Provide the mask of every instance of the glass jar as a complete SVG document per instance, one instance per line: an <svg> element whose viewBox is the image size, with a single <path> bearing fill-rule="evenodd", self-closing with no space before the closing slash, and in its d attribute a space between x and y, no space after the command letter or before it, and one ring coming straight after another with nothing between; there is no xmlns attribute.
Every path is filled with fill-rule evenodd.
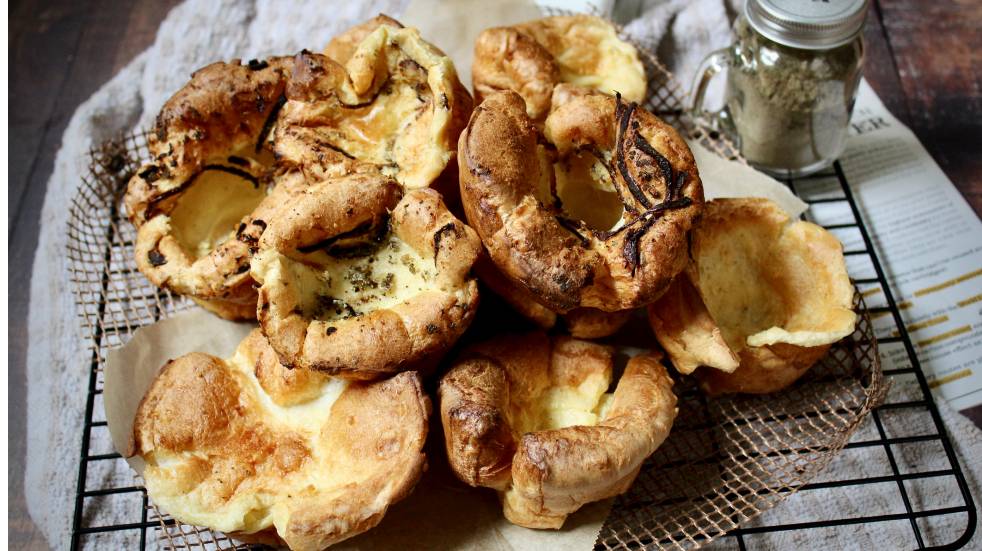
<svg viewBox="0 0 982 551"><path fill-rule="evenodd" d="M778 176L799 176L818 171L828 166L842 153L861 75L864 55L862 32L869 0L746 0L743 13L734 24L735 41L730 47L710 53L697 73L690 112L697 120L731 137L745 159L758 168ZM726 68L727 77L723 109L715 112L704 111L703 104L710 79Z"/></svg>

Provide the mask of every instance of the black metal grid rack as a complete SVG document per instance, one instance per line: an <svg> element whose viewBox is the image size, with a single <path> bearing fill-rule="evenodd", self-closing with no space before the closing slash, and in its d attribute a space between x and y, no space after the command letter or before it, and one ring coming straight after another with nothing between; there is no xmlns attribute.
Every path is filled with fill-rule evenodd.
<svg viewBox="0 0 982 551"><path fill-rule="evenodd" d="M829 500L840 494L888 489L894 511L874 511L859 517L783 518L774 513L740 525L715 542L719 548L744 550L759 547L765 538L786 534L834 531L847 534L859 525L888 526L909 536L907 549L958 549L968 545L976 531L978 519L972 497L896 302L841 165L837 161L831 169L800 179L785 178L786 184L815 211L826 206L838 206L846 213L831 220L812 220L840 236L846 246L854 283L862 291L869 290L870 316L889 323L877 339L883 354L892 356L883 377L908 392L878 407L841 453L881 450L886 469L860 478L838 477L832 464L827 475L795 489L799 501L818 495ZM144 549L170 545L182 549L251 549L219 534L188 527L156 511L141 482L110 444L102 408L103 372L106 350L120 345L137 327L155 322L164 314L191 306L190 301L155 288L138 273L131 256L135 232L116 210L128 177L139 167L139 157L133 153L145 148L146 135L137 134L92 152L92 173L85 179L69 213L69 231L84 237L85 246L69 247L68 255L72 267L93 263L103 267L100 278L74 268L72 275L81 316L91 336L91 357L72 528L71 549L106 549L107 535L112 535L114 544L124 540L126 548ZM654 91L646 106L674 124L680 115L684 92L642 43L638 45L650 77L649 89ZM933 446L938 465L913 470L905 461L907 446ZM919 503L917 484L928 482L944 487L950 499L944 504ZM933 527L936 522L953 524L960 536L950 541L938 541ZM930 429L910 435L896 428L915 418ZM107 512L120 510L121 500L129 514L121 519ZM139 319L131 319L125 311L140 311ZM94 219L109 222L101 225L87 222ZM645 547L658 547L658 542L645 543ZM723 148L723 154L732 154L732 148Z"/></svg>
<svg viewBox="0 0 982 551"><path fill-rule="evenodd" d="M171 541L183 541L203 549L250 549L221 535L206 532L184 533L190 528L157 511L149 499L142 482L112 447L102 404L104 380L103 371L107 350L122 345L135 329L161 319L166 311L177 311L190 307L193 303L141 280L131 255L136 233L119 211L120 197L130 176L140 165L139 151L146 149L146 134L136 134L107 142L89 153L90 173L85 177L70 209L68 259L81 321L90 338L90 362L72 527L71 549L107 549L106 534L113 534L112 543L115 547L146 549L158 547L156 534L167 530ZM113 512L122 509L129 509L131 515L120 518ZM98 265L102 275L94 276L88 265ZM92 220L103 221L93 225Z"/></svg>
<svg viewBox="0 0 982 551"><path fill-rule="evenodd" d="M974 502L924 373L879 259L841 164L837 160L830 169L798 179L782 178L786 185L812 208L806 218L812 218L815 205L838 205L846 207L846 218L826 223L816 221L826 229L835 232L855 232L853 249L847 242L845 256L869 262L862 278L850 269L854 284L865 294L882 295L882 304L869 307L872 318L887 318L893 330L877 338L883 355L883 347L902 347L903 354L892 358L893 367L885 367L882 374L891 384L912 376L914 385L907 384L905 388L914 390L898 400L889 400L871 412L872 437L853 438L843 449L882 448L890 468L887 474L856 479L834 479L811 483L801 487L799 491L821 490L864 491L864 486L885 484L894 485L903 505L903 512L873 514L865 516L789 522L770 525L763 523L750 527L738 527L723 538L734 541L740 550L754 547L747 542L754 536L791 531L833 529L865 524L888 523L907 524L914 549L961 549L969 543L976 531L978 519ZM896 449L905 445L935 443L944 455L948 467L904 473ZM931 479L957 491L954 502L942 507L918 508L913 502L909 486L911 482ZM929 415L932 430L916 434L893 435L884 419L884 415L913 414L920 412ZM960 536L950 541L930 541L924 532L929 520L964 516L964 528Z"/></svg>
<svg viewBox="0 0 982 551"><path fill-rule="evenodd" d="M836 162L832 169L805 178L784 180L790 188L816 211L828 206L840 206L846 213L831 220L813 220L840 236L847 247L847 260L861 267L849 270L860 291L867 290L870 316L891 323L877 339L884 355L892 356L882 375L907 392L878 407L841 453L881 451L886 469L860 478L838 477L833 464L815 480L795 489L799 501L816 496L834 500L835 495L886 489L894 509L856 517L802 518L781 518L781 508L731 530L713 544L726 549L756 549L768 537L826 531L848 534L859 525L888 526L909 536L907 549L963 548L976 532L977 514L966 480L958 461L870 237L841 166ZM138 272L131 255L135 231L118 213L119 196L139 163L138 151L145 150L146 136L137 133L92 152L91 173L84 180L69 214L69 233L79 238L70 241L68 253L81 318L91 338L90 363L72 528L71 549L104 549L111 540L115 547L144 549L170 546L179 549L251 549L216 533L186 526L156 511L140 480L110 445L102 406L103 372L106 350L123 344L136 328L155 322L165 314L187 308L193 303L152 286ZM673 123L679 122L684 92L644 44L636 44L643 56L653 92L645 106ZM912 469L906 461L906 446L934 446L938 465ZM944 504L920 503L917 484L926 482L942 486L950 499ZM949 541L938 541L933 527L936 522L950 523L961 536ZM896 428L916 419L930 429L909 435ZM99 265L101 276L78 267ZM732 154L732 147L722 147L722 154ZM658 547L658 542L645 542L644 547Z"/></svg>
<svg viewBox="0 0 982 551"><path fill-rule="evenodd" d="M832 232L857 232L852 238L845 238L847 258L868 260L867 274L852 272L857 287L881 291L882 304L870 307L871 316L892 320L896 333L878 338L882 347L900 347L902 353L894 353L893 366L884 370L884 376L914 390L914 396L888 402L872 412L872 429L845 445L844 451L875 448L883 449L889 464L889 472L859 479L830 478L801 486L799 500L813 491L861 492L874 485L893 485L902 500L903 510L849 518L799 519L771 524L759 521L731 530L718 545L740 549L755 548L758 537L792 531L825 530L850 530L849 526L897 523L909 531L913 549L965 547L976 531L977 513L964 476L895 301L841 166L837 162L831 170L798 180L785 180L792 190L815 209L828 204L844 206L849 216L823 225ZM93 153L95 175L117 174L112 190L89 182L77 198L70 215L70 226L87 216L111 221L97 239L98 247L69 249L70 260L103 262L105 275L99 280L84 279L85 274L73 273L81 316L90 326L93 341L72 528L72 549L101 548L102 535L126 532L127 546L144 549L158 540L180 541L188 548L220 549L235 548L232 540L207 532L185 533L185 527L155 510L141 483L118 454L105 446L107 425L102 415L102 367L106 348L116 346L138 326L156 321L165 310L181 310L191 303L145 283L130 283L126 289L114 288L108 275L117 269L138 275L129 254L134 232L115 209L126 178L135 169L136 160L125 153L139 148L144 137L139 135L106 150ZM935 445L946 466L908 473L903 467L903 445ZM954 502L934 507L920 507L911 486L924 480L950 482ZM931 431L910 435L892 433L898 415L928 415ZM960 538L940 542L932 540L931 523L939 520L959 522L964 519ZM130 518L106 518L107 502L121 500L131 503ZM118 315L125 301L130 309L136 299L145 315L138 321ZM71 231L86 231L80 225Z"/></svg>

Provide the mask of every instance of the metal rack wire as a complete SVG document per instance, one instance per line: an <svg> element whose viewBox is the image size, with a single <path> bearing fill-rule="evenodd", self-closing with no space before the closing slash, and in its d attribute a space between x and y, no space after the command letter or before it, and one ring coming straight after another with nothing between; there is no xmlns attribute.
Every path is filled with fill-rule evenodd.
<svg viewBox="0 0 982 551"><path fill-rule="evenodd" d="M889 380L912 379L916 395L889 402L870 412L871 428L860 438L836 444L845 451L882 448L888 468L884 473L859 479L841 477L795 484L795 475L806 481L835 457L837 447L814 439L833 429L837 437L849 435L864 418L863 408L879 400L869 394L885 387L869 378L881 375L848 360L876 352L871 327L861 328L849 343L833 350L828 361L812 370L795 390L766 407L737 400L708 403L690 382L682 381L678 390L682 414L671 438L646 467L631 492L619 498L597 542L597 548L646 547L692 547L721 536L722 547L754 548L759 537L782 532L839 529L870 523L902 523L911 534L911 549L961 548L973 537L977 521L973 500L880 264L842 168L837 163L832 171L786 183L813 207L840 204L850 215L823 225L832 232L858 232L858 237L844 238L849 259L866 259L870 265L853 273L855 285L868 291L857 295L857 306L864 308L862 295L882 295L883 303L866 309L871 317L891 317L897 334L878 337L882 346L901 346L907 362L881 372ZM110 446L101 403L105 351L122 344L136 328L191 306L191 302L152 287L137 271L131 254L135 233L118 211L119 195L145 147L145 136L136 135L93 152L93 174L87 178L70 212L70 258L81 317L91 336L91 358L73 523L72 549L100 548L111 534L113 544L141 550L159 545L173 549L250 549L218 533L177 522L156 510L139 480ZM891 484L904 510L849 518L795 519L791 522L747 523L748 519L794 493L853 492ZM684 475L668 486L657 478L666 468L697 470L708 465L728 480L755 478L760 484L722 486L734 495L719 494L729 506L713 506L714 493L693 494ZM909 485L923 480L950 481L956 503L930 508L918 507ZM912 472L904 470L900 446L936 443L947 466ZM912 435L893 434L885 416L912 415L924 411L930 416L932 430ZM955 541L932 541L924 523L945 518L964 518L964 529ZM816 392L827 382L836 385L824 407L803 412L795 409L803 391ZM725 459L769 461L767 469L779 474L777 484L762 474L736 470ZM666 515L678 519L685 516L715 518L710 525L666 527L652 521ZM754 435L768 429L771 440L795 444L767 447ZM122 501L130 516L116 518ZM796 430L771 437L784 426ZM753 505L741 509L732 503Z"/></svg>
<svg viewBox="0 0 982 551"><path fill-rule="evenodd" d="M850 442L846 448L883 446L891 471L888 475L855 480L838 480L805 485L801 490L835 488L847 491L860 491L864 485L894 482L904 507L903 513L872 515L868 516L735 529L730 535L738 540L741 549L745 548L744 537L749 534L900 521L907 521L918 549L938 548L959 549L970 541L977 527L977 512L963 472L955 454L898 306L841 164L836 160L830 172L826 171L797 180L787 177L784 182L809 205L837 203L848 205L851 220L822 225L831 231L854 229L860 234L862 249L846 250L846 255L867 258L872 268L872 277L854 278L854 283L860 286L870 286L870 290L883 295L884 304L869 309L872 315L889 315L894 328L893 334L877 338L881 345L902 344L909 366L885 369L883 374L890 381L910 374L915 378L919 395L881 405L871 415L876 432L876 438ZM962 502L958 505L924 510L915 510L905 482L929 478L950 478L956 487ZM919 442L939 442L950 468L902 474L894 447ZM918 411L927 411L935 429L930 433L902 436L888 435L883 418L884 412ZM954 541L927 543L919 521L932 517L941 517L965 514L965 530ZM819 187L819 193L809 193L801 183L832 180L841 193L830 195Z"/></svg>
<svg viewBox="0 0 982 551"><path fill-rule="evenodd" d="M823 225L829 231L855 230L859 235L862 248L845 251L848 256L867 258L873 273L868 277L853 278L855 284L883 296L883 304L869 308L872 316L890 316L894 329L890 335L877 338L881 345L902 345L907 366L884 369L883 375L891 382L905 376L913 376L918 392L899 401L889 401L870 412L875 432L872 438L859 439L845 444L845 449L882 447L891 471L887 474L859 479L831 480L806 484L796 490L801 491L832 489L845 492L863 491L864 486L879 484L895 484L898 495L903 504L904 512L875 514L866 516L817 520L802 519L796 522L735 528L725 536L736 541L739 549L747 549L747 536L778 532L834 528L861 524L899 522L908 523L915 549L960 549L972 539L977 527L977 512L963 472L955 454L909 335L866 226L840 163L836 161L830 170L796 180L788 177L783 181L809 205L840 203L847 206L851 219ZM902 472L895 450L898 446L935 441L939 445L950 467L917 472ZM915 509L906 482L925 479L948 479L961 504L927 509ZM900 413L917 411L928 412L934 431L914 435L896 436L889 434L883 419L885 412ZM963 515L965 528L961 535L952 541L932 542L925 539L922 523L926 519ZM828 184L809 191L807 182L823 181ZM829 193L829 187L837 188L841 193Z"/></svg>
<svg viewBox="0 0 982 551"><path fill-rule="evenodd" d="M903 502L903 510L899 512L878 512L856 517L796 518L792 521L756 522L746 527L738 514L731 513L730 527L718 543L721 548L742 550L759 546L767 537L784 532L798 532L839 530L846 535L838 540L844 545L849 541L849 528L860 524L903 523L909 531L911 549L960 549L970 541L976 530L977 514L965 477L951 444L884 272L841 165L837 161L832 169L798 180L786 178L785 183L810 206L840 204L847 209L849 218L820 225L833 232L856 231L860 248L846 248L847 258L868 260L868 275L853 276L857 287L868 289L862 295L882 295L884 303L869 308L870 315L877 318L889 316L896 328L892 333L877 339L882 345L903 347L905 365L884 370L883 374L890 383L911 376L915 384L913 394L881 405L871 412L872 431L844 445L844 450L882 449L887 469L883 474L859 478L831 478L798 486L788 485L759 488L764 493L824 492L823 498L833 502L837 494L866 491L873 486L893 485L895 501ZM657 540L632 533L608 519L595 549L675 547L685 528ZM935 442L948 467L907 472L898 456L897 447ZM917 508L908 484L925 480L948 487L953 503L943 507ZM930 417L931 430L909 435L893 435L884 419L884 415L913 414L925 411ZM621 515L627 517L660 512L675 506L675 496L660 496L662 501L637 507L633 490L616 501L611 517L626 509ZM959 536L949 541L930 540L924 530L927 521L958 522L955 518L963 518L964 527ZM776 456L793 456L810 452L803 447L772 451ZM710 414L700 421L717 422L707 404L703 406ZM711 444L715 452L721 441L715 436ZM895 357L892 364L904 364ZM702 534L704 540L716 534ZM661 467L675 465L662 462Z"/></svg>
<svg viewBox="0 0 982 551"><path fill-rule="evenodd" d="M102 405L103 369L108 351L125 343L137 328L150 324L167 315L194 306L190 301L157 288L142 278L133 259L135 231L119 211L120 198L130 175L137 169L146 150L146 134L136 134L107 142L90 153L90 173L85 176L69 212L69 246L70 270L82 325L89 337L90 366L72 529L71 549L103 549L109 541L113 547L146 549L159 539L172 548L175 541L203 549L249 549L220 534L181 524L159 511L151 502L141 481L112 447ZM129 510L130 516L118 517L119 510Z"/></svg>
<svg viewBox="0 0 982 551"><path fill-rule="evenodd" d="M767 399L737 398L708 402L690 381L682 380L677 388L682 412L670 438L645 466L631 491L618 498L597 542L596 548L693 548L718 538L720 547L746 549L775 534L846 530L860 524L898 523L910 533L910 548L961 548L973 537L977 522L975 506L870 237L840 165L831 170L802 180L787 180L788 185L814 209L827 205L842 205L850 216L822 224L832 232L857 232L850 240L859 247L847 251L848 260L869 265L851 273L859 290L856 306L866 312L855 334L833 348L827 358L790 391ZM153 287L137 270L132 256L135 232L119 210L119 199L127 180L146 155L146 135L139 134L116 140L92 152L91 173L85 176L69 216L69 261L82 323L89 338L91 358L72 529L71 549L133 548L206 549L250 549L221 534L175 521L155 508L137 476L111 447L102 407L103 367L108 349L123 345L137 328L192 306L192 302ZM857 518L796 518L767 522L752 519L793 493L806 500L811 495L855 492L890 486L903 511L874 512ZM670 74L652 55L645 55L652 94L645 106L678 127L686 124L680 118L683 92ZM838 453L872 449L883 450L884 470L859 479L820 475ZM905 469L903 446L937 444L942 466L925 470ZM938 507L919 507L915 484L925 481L950 484L954 502ZM964 518L964 529L955 541L935 541L930 522ZM893 425L926 412L932 430L917 434L895 434ZM913 389L913 396L879 406L886 388L882 377ZM689 135L727 157L735 155L731 144L688 127ZM877 340L900 366L880 371ZM892 319L897 333L875 336L874 321ZM883 300L867 310L865 298ZM666 468L678 476L663 477ZM713 484L700 483L708 474Z"/></svg>

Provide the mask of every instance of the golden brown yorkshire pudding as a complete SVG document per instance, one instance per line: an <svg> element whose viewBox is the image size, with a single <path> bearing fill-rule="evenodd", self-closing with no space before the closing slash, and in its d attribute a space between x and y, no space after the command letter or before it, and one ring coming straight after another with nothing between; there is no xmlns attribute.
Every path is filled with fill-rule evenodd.
<svg viewBox="0 0 982 551"><path fill-rule="evenodd" d="M367 162L408 188L426 187L438 177L455 154L457 138L472 109L472 99L460 83L451 60L443 53L422 39L416 29L404 28L391 18L380 16L350 30L331 42L324 55L302 52L296 56L296 65L286 92L287 99L275 129L275 151L283 164L300 166L308 174L336 176L335 167Z"/></svg>
<svg viewBox="0 0 982 551"><path fill-rule="evenodd" d="M563 314L558 314L539 302L534 295L502 274L486 255L482 255L475 264L474 270L480 281L506 302L517 312L543 329L548 330L559 324L573 337L584 339L602 338L614 334L630 319L632 310L608 312L593 308L575 308Z"/></svg>
<svg viewBox="0 0 982 551"><path fill-rule="evenodd" d="M409 495L425 468L424 446L430 405L416 373L402 373L384 381L368 383L350 382L303 370L290 370L280 364L258 329L242 342L231 360L194 352L167 363L150 387L137 412L134 428L134 450L146 463L143 476L149 494L159 507L182 522L210 527L243 541L287 546L294 550L319 550L372 528L382 519L389 505Z"/></svg>
<svg viewBox="0 0 982 551"><path fill-rule="evenodd" d="M626 492L644 462L666 439L677 412L671 379L656 355L639 355L630 360L612 395L607 393L613 373L613 354L611 348L560 336L552 340L544 334L535 333L523 336L506 336L469 348L464 357L440 380L440 408L450 465L459 478L470 485L496 488L503 502L505 516L514 524L534 528L560 528L567 516L585 504Z"/></svg>
<svg viewBox="0 0 982 551"><path fill-rule="evenodd" d="M529 117L540 122L550 111L554 86L562 82L611 94L618 93L629 101L640 102L644 99L647 85L644 68L634 47L618 37L616 29L608 22L596 16L575 15L550 17L511 26L487 29L478 36L472 70L475 95L478 104L496 91L513 90L523 97Z"/></svg>
<svg viewBox="0 0 982 551"><path fill-rule="evenodd" d="M261 251L252 261L252 276L260 283L258 313L261 326L284 364L315 369L344 377L362 379L375 378L403 370L430 367L454 342L470 324L478 304L477 282L469 275L481 245L473 230L453 216L443 204L438 193L430 189L409 190L403 197L402 188L393 180L376 173L352 175L322 182L303 191L271 220L260 242Z"/></svg>
<svg viewBox="0 0 982 551"><path fill-rule="evenodd" d="M264 227L264 213L268 208L268 170L273 158L263 146L282 100L292 61L288 58L275 58L265 61L214 63L194 73L190 82L167 101L159 115L148 145L153 158L130 179L124 201L130 219L137 228L136 257L138 268L156 285L190 296L225 318L254 318L255 294L248 272L250 254Z"/></svg>
<svg viewBox="0 0 982 551"><path fill-rule="evenodd" d="M649 307L649 318L656 336L680 373L696 372L704 389L711 394L738 392L759 394L778 391L792 384L826 353L831 344L853 333L857 318L852 309L854 290L847 273L841 245L833 235L813 223L792 220L774 202L762 198L718 199L708 202L705 215L692 234L692 260L684 275L680 275L661 299Z"/></svg>
<svg viewBox="0 0 982 551"><path fill-rule="evenodd" d="M541 134L526 113L521 97L510 90L489 96L475 111L459 142L461 199L470 225L476 229L496 266L514 282L526 288L552 310L563 313L580 306L612 312L648 304L658 298L687 261L689 227L702 210L703 196L698 171L688 146L673 128L633 103L626 104L610 96L597 94L574 96L551 113Z"/></svg>

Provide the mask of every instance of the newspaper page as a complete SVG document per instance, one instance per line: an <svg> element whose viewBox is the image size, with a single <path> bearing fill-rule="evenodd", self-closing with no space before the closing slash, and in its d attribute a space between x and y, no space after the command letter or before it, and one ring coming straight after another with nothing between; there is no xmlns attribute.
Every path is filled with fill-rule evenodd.
<svg viewBox="0 0 982 551"><path fill-rule="evenodd" d="M982 404L982 222L911 131L890 114L869 85L862 82L845 151L839 161L862 214L923 369L932 388L959 410ZM880 347L885 369L909 367L903 344L899 341L892 317L888 312L874 313L878 336L886 340ZM857 227L832 228L844 244L851 275L857 279L876 277L868 255L847 253L865 248ZM842 196L836 174L826 174L793 182L798 192L811 198ZM847 224L854 219L847 203L829 201L811 205L809 217L824 225ZM878 284L859 286L870 308L887 304Z"/></svg>

